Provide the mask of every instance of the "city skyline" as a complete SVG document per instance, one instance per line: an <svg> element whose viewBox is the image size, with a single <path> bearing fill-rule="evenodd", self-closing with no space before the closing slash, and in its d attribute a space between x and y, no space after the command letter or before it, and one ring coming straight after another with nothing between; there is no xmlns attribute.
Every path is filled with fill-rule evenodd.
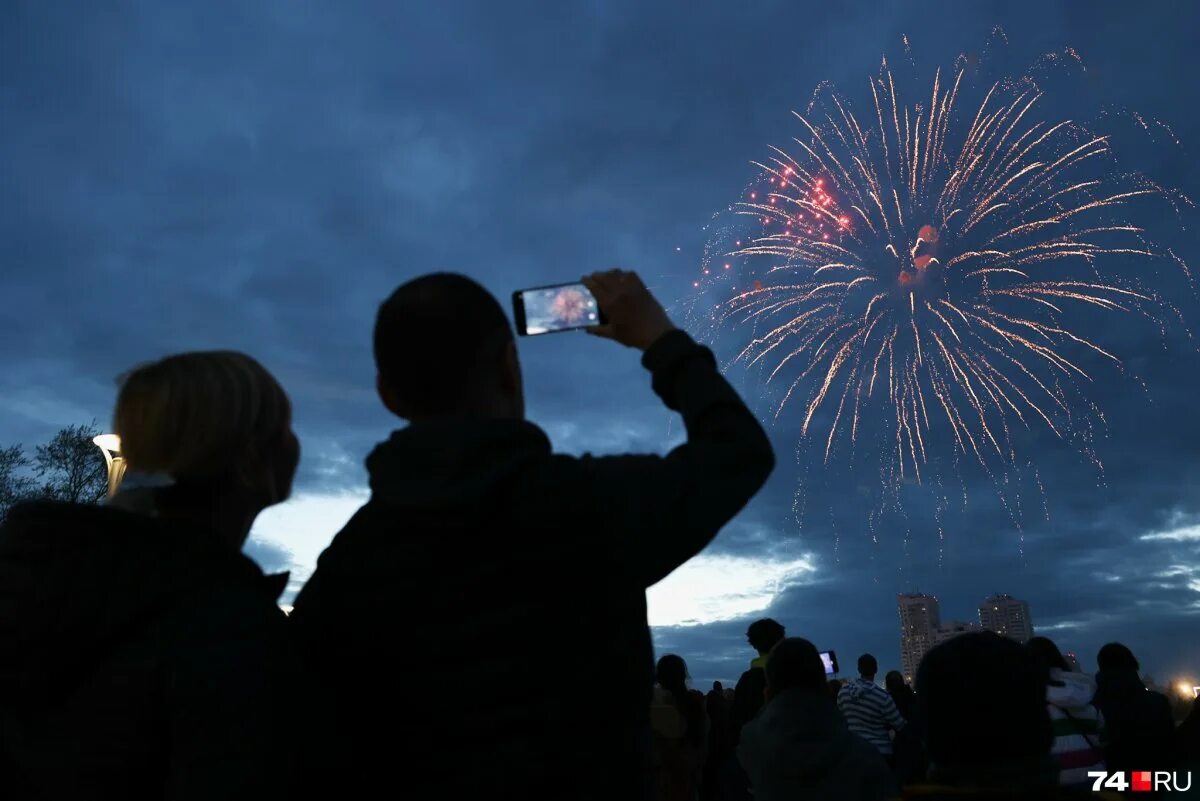
<svg viewBox="0 0 1200 801"><path fill-rule="evenodd" d="M977 631L991 631L1024 644L1035 635L1029 603L1006 594L996 593L984 598L977 607L978 621L950 620L942 621L940 615L940 603L937 596L920 592L910 593L897 593L896 597L900 623L900 656L901 672L909 684L913 683L921 660L932 648L956 636Z"/></svg>
<svg viewBox="0 0 1200 801"><path fill-rule="evenodd" d="M1074 69L1071 93L1048 91L1038 107L1101 123L1123 163L1193 198L1200 197L1200 114L1176 78L1194 60L1192 8L1006 2L827 6L749 5L677 9L623 1L579 6L473 2L412 7L356 1L334 7L214 2L187 6L132 0L117 15L97 4L20 3L1 27L0 145L5 171L0 241L6 314L0 317L0 446L45 443L63 426L110 420L116 378L134 365L178 351L234 348L259 358L288 391L303 452L292 499L261 514L246 549L267 571L292 571L287 604L333 536L369 495L364 460L399 425L376 397L370 333L377 306L399 283L435 269L467 273L505 302L514 290L561 283L612 265L638 270L681 326L720 214L761 170L749 163L790 142L814 88L827 81L858 98L884 53L895 70L910 62L923 81L965 52L968 62L1018 75L1048 53L1078 52L1087 69ZM1038 631L1078 654L1087 671L1104 642L1125 641L1153 675L1200 681L1200 639L1179 636L1200 624L1200 415L1200 356L1189 333L1200 321L1196 299L1179 294L1179 324L1105 327L1129 380L1100 380L1090 393L1106 423L1085 434L1089 459L1039 425L1012 425L1025 481L1017 488L1005 473L968 472L936 491L908 476L883 519L862 522L881 477L796 457L804 411L776 416L765 374L729 372L773 439L778 465L766 487L705 550L647 593L657 652L681 654L696 680L736 680L754 655L744 637L749 622L767 616L840 657L844 673L864 651L897 661L896 591L936 587L947 618L967 618L985 590L1003 589L1033 606ZM636 354L584 335L557 334L518 341L527 412L559 451L572 454L665 453L682 440L680 420L663 409ZM805 471L828 480L801 510L794 490ZM1200 265L1195 234L1179 243L1179 258ZM803 47L780 45L780 30L805 30Z"/></svg>

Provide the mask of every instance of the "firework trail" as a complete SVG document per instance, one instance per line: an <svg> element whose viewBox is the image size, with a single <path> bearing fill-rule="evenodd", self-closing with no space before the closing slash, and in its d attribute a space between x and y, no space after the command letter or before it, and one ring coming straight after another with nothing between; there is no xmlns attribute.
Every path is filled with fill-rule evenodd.
<svg viewBox="0 0 1200 801"><path fill-rule="evenodd" d="M1089 332L1119 313L1156 317L1164 302L1144 281L1149 261L1187 269L1174 253L1154 245L1134 214L1149 201L1186 202L1144 177L1117 171L1108 139L1069 119L1056 119L1041 108L1042 92L1031 77L993 83L978 105L963 102L965 62L947 74L938 71L920 103L905 103L887 60L869 83L863 112L827 84L818 88L806 113L795 113L798 135L788 148L771 147L769 157L755 164L764 172L731 211L749 219L735 245L713 246L698 282L714 338L744 337L732 364L757 369L775 392L774 415L795 414L802 439L818 446L827 464L843 444L853 449L863 436L872 437L885 484L928 481L935 450L949 443L954 464L965 458L989 471L1017 462L1014 431L1039 427L1065 440L1103 418L1081 411L1100 365L1121 366L1121 358Z"/></svg>

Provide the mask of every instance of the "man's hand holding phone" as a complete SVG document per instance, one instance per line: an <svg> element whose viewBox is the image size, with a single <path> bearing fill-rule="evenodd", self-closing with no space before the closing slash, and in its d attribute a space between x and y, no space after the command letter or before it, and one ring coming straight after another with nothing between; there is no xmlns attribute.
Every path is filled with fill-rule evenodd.
<svg viewBox="0 0 1200 801"><path fill-rule="evenodd" d="M636 273L620 270L592 273L581 281L592 293L605 316L606 323L587 328L588 333L611 339L629 347L645 351L664 334L676 329L661 305L653 296Z"/></svg>

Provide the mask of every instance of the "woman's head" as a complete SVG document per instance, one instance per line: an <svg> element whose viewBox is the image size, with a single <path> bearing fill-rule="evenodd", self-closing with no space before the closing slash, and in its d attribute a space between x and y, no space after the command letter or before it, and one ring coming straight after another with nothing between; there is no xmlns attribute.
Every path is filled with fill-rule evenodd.
<svg viewBox="0 0 1200 801"><path fill-rule="evenodd" d="M682 657L672 654L668 654L660 658L656 666L656 679L661 686L668 689L684 687L687 679L687 669L686 664Z"/></svg>
<svg viewBox="0 0 1200 801"><path fill-rule="evenodd" d="M898 692L902 692L906 687L906 683L902 674L899 671L893 670L887 673L885 677L885 687L889 693L894 694Z"/></svg>
<svg viewBox="0 0 1200 801"><path fill-rule="evenodd" d="M114 426L121 439L122 454L130 471L167 474L181 484L207 483L241 495L261 508L287 499L299 457L299 445L291 429L291 405L281 386L259 363L247 355L230 351L208 351L178 354L136 368L123 377L114 414Z"/></svg>
<svg viewBox="0 0 1200 801"><path fill-rule="evenodd" d="M1100 671L1114 671L1127 670L1136 672L1140 669L1140 665L1131 650L1126 645L1114 642L1103 645L1097 655L1097 666Z"/></svg>
<svg viewBox="0 0 1200 801"><path fill-rule="evenodd" d="M1030 639L1026 646L1038 664L1039 669L1047 673L1052 669L1058 669L1064 671L1070 671L1068 664L1055 643L1047 637L1038 636Z"/></svg>
<svg viewBox="0 0 1200 801"><path fill-rule="evenodd" d="M811 692L829 691L824 666L816 647L804 638L792 637L779 641L771 651L765 667L766 695L768 699L773 698L790 689L796 689Z"/></svg>

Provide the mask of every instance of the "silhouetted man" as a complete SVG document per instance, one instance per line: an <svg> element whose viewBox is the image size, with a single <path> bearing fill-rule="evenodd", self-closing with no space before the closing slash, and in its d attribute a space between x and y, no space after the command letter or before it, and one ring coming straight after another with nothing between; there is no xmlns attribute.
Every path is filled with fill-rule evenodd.
<svg viewBox="0 0 1200 801"><path fill-rule="evenodd" d="M748 628L746 636L749 643L758 655L753 658L748 669L740 676L735 688L732 718L731 744L736 748L744 725L757 715L764 704L764 695L766 686L765 665L771 649L785 637L785 627L769 617L754 621ZM722 768L722 792L726 801L746 801L750 798L749 789L749 779L735 754L730 752Z"/></svg>
<svg viewBox="0 0 1200 801"><path fill-rule="evenodd" d="M893 762L893 750L890 732L902 729L906 724L890 694L874 682L878 669L877 661L872 654L863 654L857 661L860 677L848 682L838 692L837 705L845 717L850 730L874 746L891 766Z"/></svg>
<svg viewBox="0 0 1200 801"><path fill-rule="evenodd" d="M735 741L740 734L741 728L755 716L764 704L764 692L766 683L764 670L768 655L773 647L785 637L785 628L775 620L766 618L755 621L747 630L747 639L758 655L751 661L750 668L741 675L735 687L734 713Z"/></svg>
<svg viewBox="0 0 1200 801"><path fill-rule="evenodd" d="M308 739L313 742L311 790L333 797L489 798L639 798L649 790L649 715L653 670L644 591L702 549L763 484L774 463L769 443L756 419L718 371L712 354L675 327L635 274L613 270L584 279L609 322L590 331L641 351L654 388L667 406L682 413L689 440L666 456L575 457L553 453L543 430L524 420L524 396L514 337L500 306L488 292L465 276L428 275L401 286L379 309L374 338L379 394L386 408L410 423L377 447L367 459L372 498L333 540L295 604L292 621L321 692ZM603 703L593 703L585 688L609 687Z"/></svg>

